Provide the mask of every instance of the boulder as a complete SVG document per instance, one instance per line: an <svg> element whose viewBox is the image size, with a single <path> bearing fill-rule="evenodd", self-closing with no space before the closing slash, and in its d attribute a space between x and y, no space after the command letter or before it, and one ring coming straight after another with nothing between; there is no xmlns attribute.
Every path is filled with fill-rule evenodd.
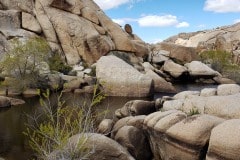
<svg viewBox="0 0 240 160"><path fill-rule="evenodd" d="M11 10L3 11L5 10L0 10L0 30L11 30L20 29L21 25L20 16L20 12L16 10Z"/></svg>
<svg viewBox="0 0 240 160"><path fill-rule="evenodd" d="M217 71L215 71L206 65L199 61L193 61L190 63L185 64L185 67L187 67L188 71L190 75L190 76L197 77L214 77L220 75Z"/></svg>
<svg viewBox="0 0 240 160"><path fill-rule="evenodd" d="M240 86L236 84L222 84L224 85L219 85L217 88L217 95L222 96L227 95L231 95L235 94L240 93Z"/></svg>
<svg viewBox="0 0 240 160"><path fill-rule="evenodd" d="M40 34L42 31L42 30L39 23L38 22L33 15L32 15L28 13L22 12L22 16L21 20L22 18L22 23L21 23L23 28L27 30L29 30L36 33Z"/></svg>
<svg viewBox="0 0 240 160"><path fill-rule="evenodd" d="M10 102L9 98L1 96L0 97L0 108L9 107L11 106L11 100Z"/></svg>
<svg viewBox="0 0 240 160"><path fill-rule="evenodd" d="M208 96L210 97L196 96L188 97L185 99L181 99L165 101L163 104L163 106L162 110L165 111L176 109L184 112L190 114L195 113L195 112L208 114L223 118L228 119L240 118L240 105L239 107L240 99L240 93L236 94L223 96Z"/></svg>
<svg viewBox="0 0 240 160"><path fill-rule="evenodd" d="M144 122L145 126L145 130L146 130L149 136L150 140L151 148L153 152L155 160L169 159L188 160L195 160L204 159L206 155L208 142L209 141L212 128L213 128L224 121L223 119L214 116L206 115L200 115L188 116L184 113L180 111L176 111L160 112L156 112L146 117Z"/></svg>
<svg viewBox="0 0 240 160"><path fill-rule="evenodd" d="M39 91L37 89L33 89L29 88L30 89L25 89L27 90L23 91L22 95L25 97L30 97L39 96Z"/></svg>
<svg viewBox="0 0 240 160"><path fill-rule="evenodd" d="M240 120L238 119L231 119L233 120L228 120L222 123L214 128L213 129L211 133L208 150L206 159L209 160L224 159L235 160L240 159L239 151L240 149Z"/></svg>
<svg viewBox="0 0 240 160"><path fill-rule="evenodd" d="M183 91L179 93L178 93L172 97L175 99L185 99L192 96L199 96L200 94L200 92L198 91Z"/></svg>
<svg viewBox="0 0 240 160"><path fill-rule="evenodd" d="M165 62L165 61L169 60L169 58L170 52L168 51L163 50L159 50L157 51L153 51L149 54L148 61L156 64L160 64Z"/></svg>
<svg viewBox="0 0 240 160"><path fill-rule="evenodd" d="M115 137L115 140L129 151L129 152L135 159L140 160L148 160L152 159L152 153L150 147L149 142L146 136L143 131L138 129L138 128L131 126L125 126L118 130L118 131Z"/></svg>
<svg viewBox="0 0 240 160"><path fill-rule="evenodd" d="M71 155L71 150L76 149L79 144L77 143L82 141L80 140L86 140L83 145L84 145L85 151L89 152L84 154L89 154L90 155L86 157L90 160L94 160L98 159L105 160L134 160L134 159L125 148L123 148L120 144L113 140L103 135L94 133L87 133L85 134L79 134L72 136L69 140L68 144L64 149L63 151L55 151L49 155L47 159L50 160L66 159L70 159ZM82 157L84 153L80 153L84 151L80 148L79 152L75 151L76 155L77 156L73 158L80 159L82 159Z"/></svg>
<svg viewBox="0 0 240 160"><path fill-rule="evenodd" d="M198 59L198 57L197 53L195 49L190 47L186 47L178 45L171 43L162 42L157 44L153 47L153 51L155 52L159 52L158 51L162 50L166 51L170 53L169 56L170 58L174 59L179 62L185 64L183 63L188 63L190 62Z"/></svg>
<svg viewBox="0 0 240 160"><path fill-rule="evenodd" d="M98 131L97 129L98 133L106 135L109 135L111 133L114 123L112 119L106 119L102 120L98 126Z"/></svg>
<svg viewBox="0 0 240 160"><path fill-rule="evenodd" d="M206 89L202 89L200 95L201 96L207 97L212 96L218 95L217 94L217 89L215 88L204 88Z"/></svg>
<svg viewBox="0 0 240 160"><path fill-rule="evenodd" d="M134 100L127 102L123 107L119 109L119 111L121 115L122 116L117 118L121 118L131 116L143 115L147 115L151 113L156 111L155 106L155 102L146 101L142 100Z"/></svg>
<svg viewBox="0 0 240 160"><path fill-rule="evenodd" d="M10 0L12 1L6 0L0 0L0 2L3 6L4 9L11 9L18 10L30 13L34 12L33 11L33 1L31 0Z"/></svg>
<svg viewBox="0 0 240 160"><path fill-rule="evenodd" d="M148 76L153 79L154 85L154 91L157 92L172 93L176 93L176 89L175 88L171 83L166 81L165 79L161 77L153 71L152 70L148 70L146 73L146 76Z"/></svg>
<svg viewBox="0 0 240 160"><path fill-rule="evenodd" d="M213 79L216 83L221 84L236 84L236 82L235 81L228 78L227 78L220 76L216 76L218 77L214 77Z"/></svg>
<svg viewBox="0 0 240 160"><path fill-rule="evenodd" d="M165 61L163 68L164 71L169 73L172 77L176 78L180 77L183 73L187 72L187 68L178 64L173 62L174 61L169 60L167 61Z"/></svg>
<svg viewBox="0 0 240 160"><path fill-rule="evenodd" d="M114 56L104 56L100 58L101 59L97 62L96 71L96 76L99 81L103 86L105 93L110 96L119 96L138 97L144 97L148 96L152 94L152 79L145 75L139 72L134 68L133 67L122 60Z"/></svg>

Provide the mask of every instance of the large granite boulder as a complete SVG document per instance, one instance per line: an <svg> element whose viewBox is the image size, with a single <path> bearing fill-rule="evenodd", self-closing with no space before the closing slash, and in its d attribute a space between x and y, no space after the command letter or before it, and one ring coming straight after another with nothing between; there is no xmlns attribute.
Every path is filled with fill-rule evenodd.
<svg viewBox="0 0 240 160"><path fill-rule="evenodd" d="M171 93L175 93L176 91L175 87L171 84L173 83L168 82L163 78L153 71L152 70L148 70L146 73L146 76L148 76L153 79L154 85L154 91L157 92Z"/></svg>
<svg viewBox="0 0 240 160"><path fill-rule="evenodd" d="M240 159L240 153L239 155L240 145L240 120L238 119L231 119L233 120L228 120L219 125L212 130L210 138L208 150L206 159L209 160L223 159L234 160Z"/></svg>
<svg viewBox="0 0 240 160"><path fill-rule="evenodd" d="M133 100L128 102L124 105L124 106L116 111L116 113L119 113L116 115L119 119L120 118L131 116L146 115L147 115L156 111L155 104L155 102L140 100Z"/></svg>
<svg viewBox="0 0 240 160"><path fill-rule="evenodd" d="M87 158L90 160L97 160L95 159L104 160L134 160L134 159L128 152L128 151L115 141L103 135L94 133L88 133L84 134L78 134L71 137L67 145L63 150L64 151L55 151L49 155L48 160L70 159L71 159L71 150L75 149L75 159L82 159L82 157L80 156L84 154L80 153L86 151L90 153L85 153L86 155L88 154ZM79 144L78 142L81 142L81 140L87 140L81 145L84 145L85 150L80 148L79 152L76 150Z"/></svg>
<svg viewBox="0 0 240 160"><path fill-rule="evenodd" d="M193 95L193 91L189 92L189 94L185 93L186 92L181 93L172 100L168 100L163 103L163 107L162 110L165 111L171 110L175 109L183 111L186 113L191 114L195 112L208 114L228 119L240 118L240 105L239 107L240 99L240 93L235 94L231 95L214 95L217 93L215 89L209 89L208 91L204 90L201 93L199 97L199 92L195 92L198 94Z"/></svg>
<svg viewBox="0 0 240 160"><path fill-rule="evenodd" d="M186 47L178 45L171 43L162 42L155 45L152 50L154 52L162 51L162 50L166 51L170 53L169 56L170 58L174 59L179 62L184 64L198 59L198 57L197 53L195 49L190 47Z"/></svg>
<svg viewBox="0 0 240 160"><path fill-rule="evenodd" d="M97 78L102 85L106 94L110 96L119 96L138 97L144 97L148 96L152 94L152 79L136 70L135 68L119 58L114 56L103 56L98 61L96 67L96 74Z"/></svg>
<svg viewBox="0 0 240 160"><path fill-rule="evenodd" d="M83 1L73 0L21 0L0 0L1 7L0 14L0 30L7 39L18 37L41 36L45 38L54 52L58 52L64 57L65 56L67 63L71 65L77 64L81 61L84 61L90 64L94 63L102 56L113 50L119 50L133 53L143 57L148 55L149 51L148 45L135 35L131 36L104 14L104 13L93 0L88 1L84 0ZM0 50L1 52L5 52Z"/></svg>
<svg viewBox="0 0 240 160"><path fill-rule="evenodd" d="M187 69L190 75L190 76L195 77L214 77L220 75L217 71L215 71L209 67L205 64L199 61L193 61L190 63L185 64L185 66Z"/></svg>
<svg viewBox="0 0 240 160"><path fill-rule="evenodd" d="M169 60L167 61L165 61L163 68L164 71L169 73L172 77L176 78L180 77L183 73L187 72L187 68L183 66L173 62L174 61Z"/></svg>
<svg viewBox="0 0 240 160"><path fill-rule="evenodd" d="M210 139L211 130L216 126L224 121L223 119L214 116L206 115L200 115L188 116L184 113L180 111L172 110L173 111L161 112L156 112L146 117L144 121L145 129L149 136L152 152L153 150L154 158L156 160L168 160L172 159L185 160L198 160L205 159L209 139Z"/></svg>
<svg viewBox="0 0 240 160"><path fill-rule="evenodd" d="M115 140L127 149L132 156L138 160L148 160L152 158L152 153L150 147L149 142L143 130L141 130L133 126L123 126L123 127L119 129L115 137Z"/></svg>

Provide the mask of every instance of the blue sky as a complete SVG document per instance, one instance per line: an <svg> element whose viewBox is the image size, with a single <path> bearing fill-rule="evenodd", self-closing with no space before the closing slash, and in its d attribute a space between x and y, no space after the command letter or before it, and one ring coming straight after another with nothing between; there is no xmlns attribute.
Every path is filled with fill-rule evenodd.
<svg viewBox="0 0 240 160"><path fill-rule="evenodd" d="M230 25L240 21L240 0L94 0L104 11L105 13L117 23L123 26L127 23L131 25L134 33L147 42L152 43L163 40L173 35L183 32L189 32L208 29L212 29L221 26L226 25Z"/></svg>

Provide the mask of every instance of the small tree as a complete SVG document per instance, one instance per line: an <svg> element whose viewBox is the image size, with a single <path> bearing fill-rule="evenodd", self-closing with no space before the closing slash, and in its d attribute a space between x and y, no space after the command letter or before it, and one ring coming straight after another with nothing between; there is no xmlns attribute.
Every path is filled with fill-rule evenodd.
<svg viewBox="0 0 240 160"><path fill-rule="evenodd" d="M5 54L2 59L0 64L2 72L7 76L14 78L18 82L14 82L12 85L17 86L15 85L21 86L22 89L29 86L30 84L34 83L38 79L36 79L41 62L46 62L49 56L50 50L50 49L47 43L44 39L37 37L33 38L27 39L20 39L16 38L11 41L12 45L12 49Z"/></svg>

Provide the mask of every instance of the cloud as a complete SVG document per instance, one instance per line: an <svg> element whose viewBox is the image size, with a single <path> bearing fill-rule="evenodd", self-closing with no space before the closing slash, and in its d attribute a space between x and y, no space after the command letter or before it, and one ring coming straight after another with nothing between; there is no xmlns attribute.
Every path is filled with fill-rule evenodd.
<svg viewBox="0 0 240 160"><path fill-rule="evenodd" d="M97 3L101 9L106 10L113 9L111 8L116 8L121 5L126 4L130 2L130 0L94 0L96 4Z"/></svg>
<svg viewBox="0 0 240 160"><path fill-rule="evenodd" d="M240 19L235 19L234 21L234 25L235 24L240 22Z"/></svg>
<svg viewBox="0 0 240 160"><path fill-rule="evenodd" d="M127 18L122 18L120 19L112 19L113 21L114 22L122 26L128 23L137 21L137 19Z"/></svg>
<svg viewBox="0 0 240 160"><path fill-rule="evenodd" d="M125 4L129 4L128 9L129 9L133 8L133 4L137 3L143 0L94 0L96 4L97 3L101 9L106 10L107 10L119 7L120 6Z"/></svg>
<svg viewBox="0 0 240 160"><path fill-rule="evenodd" d="M138 19L138 22L139 26L144 27L165 27L170 26L177 25L178 21L176 16L170 15L159 16L157 15L147 15L149 16L145 16Z"/></svg>
<svg viewBox="0 0 240 160"><path fill-rule="evenodd" d="M206 0L204 8L205 11L212 11L218 13L236 12L240 12L240 0Z"/></svg>
<svg viewBox="0 0 240 160"><path fill-rule="evenodd" d="M189 27L190 26L189 23L185 22L181 22L177 24L176 27L177 28Z"/></svg>

